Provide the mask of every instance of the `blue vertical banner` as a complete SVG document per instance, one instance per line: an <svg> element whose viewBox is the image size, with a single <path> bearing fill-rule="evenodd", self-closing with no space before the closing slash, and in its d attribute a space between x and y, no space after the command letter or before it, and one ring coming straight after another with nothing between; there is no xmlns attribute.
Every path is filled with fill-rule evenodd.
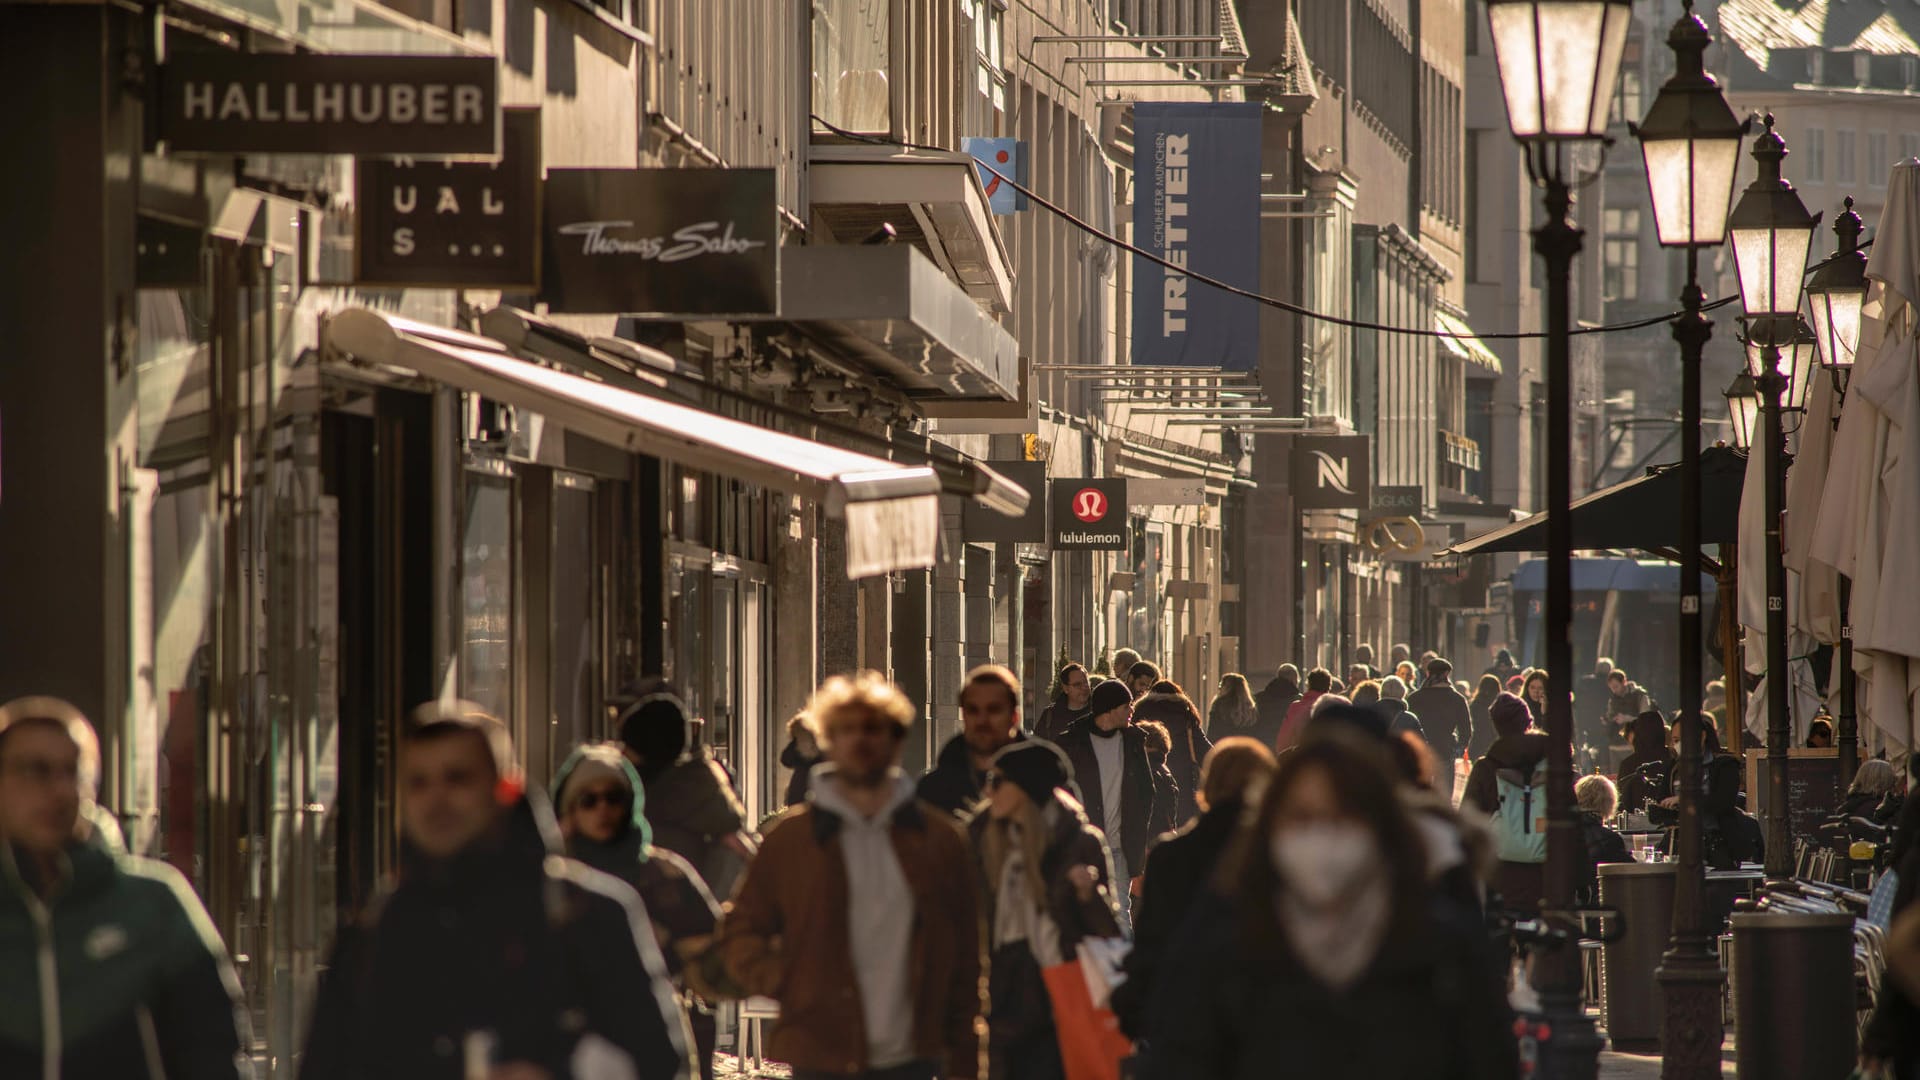
<svg viewBox="0 0 1920 1080"><path fill-rule="evenodd" d="M998 216L1028 210L1027 196L1007 182L1007 177L1024 187L1030 187L1027 146L1024 141L1011 138L985 137L962 137L962 150L976 160L976 172L987 195L992 212Z"/></svg>
<svg viewBox="0 0 1920 1080"><path fill-rule="evenodd" d="M1135 156L1134 243L1177 266L1250 291L1259 289L1261 106L1256 103L1141 103L1134 105ZM1132 364L1217 366L1232 370L1255 369L1259 354L1259 305L1136 255L1134 259Z"/></svg>

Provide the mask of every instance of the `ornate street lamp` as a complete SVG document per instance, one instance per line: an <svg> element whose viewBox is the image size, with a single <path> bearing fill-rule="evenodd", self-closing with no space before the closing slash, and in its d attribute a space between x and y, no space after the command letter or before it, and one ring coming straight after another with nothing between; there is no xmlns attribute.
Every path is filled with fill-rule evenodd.
<svg viewBox="0 0 1920 1080"><path fill-rule="evenodd" d="M1773 323L1770 319L1754 320L1748 325L1744 348L1748 374L1758 382L1766 376L1770 362L1769 344L1778 352L1783 383L1780 393L1780 406L1783 412L1805 412L1810 389L1812 372L1819 355L1815 332L1802 317L1796 316Z"/></svg>
<svg viewBox="0 0 1920 1080"><path fill-rule="evenodd" d="M1765 500L1767 613L1768 761L1766 872L1771 879L1786 879L1792 876L1791 824L1788 814L1787 760L1792 731L1788 697L1790 683L1781 514L1784 498L1785 459L1782 415L1788 380L1780 369L1781 347L1795 343L1801 287L1819 215L1810 214L1791 184L1781 177L1781 163L1788 152L1768 113L1764 131L1752 147L1758 175L1742 195L1728 222L1750 336L1757 335L1762 369L1755 377L1765 422L1761 446L1766 477Z"/></svg>
<svg viewBox="0 0 1920 1080"><path fill-rule="evenodd" d="M1832 227L1838 238L1838 247L1813 275L1806 289L1822 366L1830 372L1843 401L1859 343L1863 307L1867 291L1867 255L1858 248L1863 224L1850 195ZM1850 620L1851 578L1840 574L1837 586L1841 627L1839 645L1839 713L1836 719L1836 744L1842 776L1851 776L1858 765L1858 730L1856 708L1856 679L1852 662L1852 628Z"/></svg>
<svg viewBox="0 0 1920 1080"><path fill-rule="evenodd" d="M1573 187L1595 177L1572 175L1568 151L1582 143L1604 142L1631 13L1630 0L1486 0L1491 37L1512 133L1524 148L1530 177L1545 193L1546 219L1533 232L1535 250L1546 265L1547 467L1546 471L1547 563L1544 618L1548 683L1548 847L1542 915L1570 929L1576 925L1571 914L1587 857L1572 802L1572 596L1571 473L1570 280L1572 264L1582 245L1583 232L1571 219ZM1579 950L1564 946L1536 958L1532 980L1542 1001L1537 1075L1552 1080L1595 1077L1602 1040L1583 1010Z"/></svg>
<svg viewBox="0 0 1920 1080"><path fill-rule="evenodd" d="M1750 449L1761 406L1759 393L1751 376L1742 370L1723 393L1727 400L1732 431L1734 448L1744 452Z"/></svg>
<svg viewBox="0 0 1920 1080"><path fill-rule="evenodd" d="M1634 134L1640 141L1660 244L1686 250L1686 280L1680 296L1683 312L1672 328L1682 359L1682 498L1679 679L1682 719L1681 776L1698 774L1703 694L1700 513L1701 367L1713 326L1703 313L1705 295L1698 281L1698 251L1725 242L1741 142L1750 125L1738 119L1703 63L1713 38L1687 0L1667 39L1676 59L1675 74L1664 84ZM1678 867L1669 947L1657 975L1663 990L1662 1075L1669 1080L1718 1078L1724 1034L1720 1008L1724 978L1716 946L1718 927L1709 924L1704 898L1705 874L1698 784L1679 784Z"/></svg>

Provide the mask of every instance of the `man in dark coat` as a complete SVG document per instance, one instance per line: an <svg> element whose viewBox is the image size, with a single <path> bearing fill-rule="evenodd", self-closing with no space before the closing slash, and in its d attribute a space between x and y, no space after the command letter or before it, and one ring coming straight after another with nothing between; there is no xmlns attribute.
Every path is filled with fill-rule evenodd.
<svg viewBox="0 0 1920 1080"><path fill-rule="evenodd" d="M1254 697L1258 718L1252 730L1245 734L1270 748L1274 745L1291 704L1300 697L1300 673L1295 665L1290 663L1281 665L1276 676Z"/></svg>
<svg viewBox="0 0 1920 1080"><path fill-rule="evenodd" d="M1130 906L1128 884L1145 862L1146 847L1151 837L1151 824L1157 816L1157 796L1143 733L1130 723L1134 700L1129 688L1113 679L1096 687L1091 698L1093 715L1069 728L1057 743L1072 764L1089 820L1103 832L1111 851L1124 916Z"/></svg>
<svg viewBox="0 0 1920 1080"><path fill-rule="evenodd" d="M942 748L934 768L925 773L918 782L917 797L957 816L966 816L982 799L984 778L994 756L1008 744L1026 739L1021 724L1021 693L1019 681L1010 669L999 665L983 665L969 673L959 697L963 728L961 733L951 738Z"/></svg>
<svg viewBox="0 0 1920 1080"><path fill-rule="evenodd" d="M1503 771L1522 777L1532 777L1537 766L1546 758L1551 743L1548 734L1530 729L1531 713L1524 701L1514 694L1503 692L1489 710L1498 736L1486 755L1474 763L1465 788L1462 805L1472 805L1491 817L1500 814L1499 773ZM1508 909L1531 910L1538 906L1544 889L1544 864L1501 861L1496 869L1495 884Z"/></svg>
<svg viewBox="0 0 1920 1080"><path fill-rule="evenodd" d="M399 879L356 925L342 930L321 988L301 1069L302 1080L453 1079L513 1066L568 1077L586 1060L623 1058L641 1080L678 1080L690 1074L690 1041L643 905L628 885L563 856L551 813L539 797L519 794L507 728L472 705L456 703L423 707L403 734L399 770L403 846Z"/></svg>
<svg viewBox="0 0 1920 1080"><path fill-rule="evenodd" d="M622 749L643 781L654 845L679 854L698 871L716 898L724 902L732 893L753 851L744 808L726 773L694 733L694 723L682 700L666 683L649 679L620 714L618 729Z"/></svg>
<svg viewBox="0 0 1920 1080"><path fill-rule="evenodd" d="M1153 848L1147 858L1141 897L1136 909L1134 943L1122 967L1128 978L1113 993L1112 1006L1125 1032L1136 1040L1145 1037L1155 980L1168 948L1197 897L1211 879L1216 864L1237 832L1250 790L1270 777L1276 765L1272 751L1264 744L1247 737L1229 737L1216 744L1203 763L1199 798L1202 814Z"/></svg>
<svg viewBox="0 0 1920 1080"><path fill-rule="evenodd" d="M1428 662L1425 683L1407 698L1407 707L1419 715L1422 734L1436 758L1435 788L1449 799L1453 797L1457 764L1461 748L1472 739L1472 716L1468 702L1452 683L1452 664L1445 659L1437 657Z"/></svg>

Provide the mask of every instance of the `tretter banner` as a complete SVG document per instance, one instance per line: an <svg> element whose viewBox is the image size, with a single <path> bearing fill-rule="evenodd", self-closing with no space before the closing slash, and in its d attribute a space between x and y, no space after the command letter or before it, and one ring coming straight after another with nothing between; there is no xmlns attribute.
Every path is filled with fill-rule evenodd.
<svg viewBox="0 0 1920 1080"><path fill-rule="evenodd" d="M1184 269L1251 291L1259 288L1261 106L1256 103L1140 103L1134 106L1135 155L1134 244ZM1139 365L1219 366L1231 370L1252 370L1259 361L1259 307L1256 302L1199 282L1146 258L1134 256L1132 363Z"/></svg>

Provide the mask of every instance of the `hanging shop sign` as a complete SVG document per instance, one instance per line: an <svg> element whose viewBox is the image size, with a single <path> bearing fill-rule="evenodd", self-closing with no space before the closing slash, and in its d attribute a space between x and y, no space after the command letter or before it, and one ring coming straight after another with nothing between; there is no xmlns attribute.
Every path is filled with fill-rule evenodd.
<svg viewBox="0 0 1920 1080"><path fill-rule="evenodd" d="M1123 551L1128 549L1128 488L1126 479L1096 479L1056 478L1051 482L1051 521L1048 533L1054 550L1104 550Z"/></svg>
<svg viewBox="0 0 1920 1080"><path fill-rule="evenodd" d="M1259 288L1260 230L1251 226L1260 216L1261 105L1254 103L1140 103L1133 106L1135 159L1134 243L1172 264L1243 289ZM1232 370L1252 370L1258 362L1260 306L1254 301L1193 280L1185 274L1138 255L1134 256L1133 364L1219 366Z"/></svg>
<svg viewBox="0 0 1920 1080"><path fill-rule="evenodd" d="M993 460L985 463L993 470L1031 493L1025 513L1011 517L984 506L974 499L965 500L962 512L963 535L968 542L997 542L1043 544L1047 542L1048 501L1041 496L1047 485L1046 465L1044 461L1018 460Z"/></svg>
<svg viewBox="0 0 1920 1080"><path fill-rule="evenodd" d="M962 151L976 159L975 171L988 198L990 210L997 215L1005 215L1027 210L1029 206L1028 197L1009 183L1009 179L1023 187L1030 187L1027 142L1018 139L994 137L962 137Z"/></svg>
<svg viewBox="0 0 1920 1080"><path fill-rule="evenodd" d="M540 110L534 107L502 110L502 155L496 163L426 162L409 159L359 161L356 171L356 282L362 285L464 287L534 290L538 282L538 223L541 158Z"/></svg>
<svg viewBox="0 0 1920 1080"><path fill-rule="evenodd" d="M499 152L498 66L492 56L338 55L234 52L223 50L182 50L172 53L163 69L158 132L174 153L269 153L442 156L493 156Z"/></svg>
<svg viewBox="0 0 1920 1080"><path fill-rule="evenodd" d="M777 312L779 243L775 172L770 169L554 169L547 175L542 223L542 297L554 312L662 316L769 315Z"/></svg>
<svg viewBox="0 0 1920 1080"><path fill-rule="evenodd" d="M1292 494L1298 509L1344 509L1367 510L1371 504L1371 474L1368 435L1346 436L1299 436L1292 439Z"/></svg>
<svg viewBox="0 0 1920 1080"><path fill-rule="evenodd" d="M1373 487L1370 509L1383 515L1400 515L1417 517L1423 508L1423 489L1418 485L1378 485Z"/></svg>

